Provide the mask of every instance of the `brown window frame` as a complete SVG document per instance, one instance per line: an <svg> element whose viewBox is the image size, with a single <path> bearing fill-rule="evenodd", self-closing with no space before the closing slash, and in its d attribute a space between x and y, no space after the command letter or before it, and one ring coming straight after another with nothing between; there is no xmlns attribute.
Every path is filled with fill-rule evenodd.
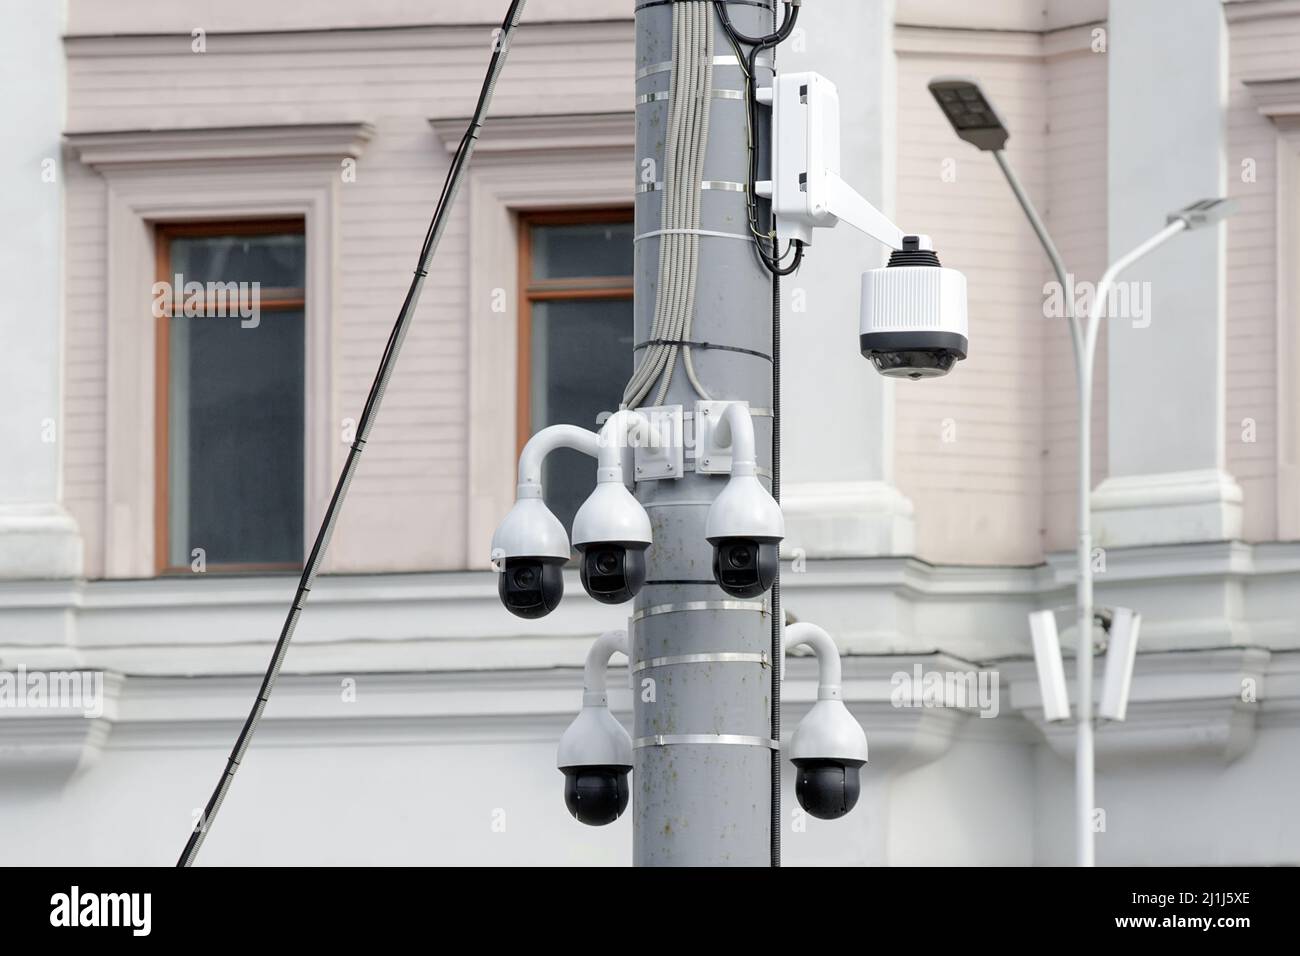
<svg viewBox="0 0 1300 956"><path fill-rule="evenodd" d="M155 570L159 576L193 572L190 566L169 565L170 521L169 427L170 370L170 313L155 318L155 420L154 424L155 508L154 514ZM172 239L232 234L305 234L305 220L300 218L249 220L233 219L155 223L155 273L158 281L172 283L170 252ZM206 571L214 573L251 573L302 570L303 562L280 563L232 563L206 564ZM276 295L283 290L273 289L260 290L259 310L269 312L305 309L305 288L300 295ZM178 298L173 291L172 304L174 310Z"/></svg>
<svg viewBox="0 0 1300 956"><path fill-rule="evenodd" d="M532 226L574 225L600 223L621 224L633 221L634 213L632 206L611 207L546 209L521 212L518 218L519 240L518 287L521 291L517 322L516 373L516 390L517 456L531 436L531 379L532 306L535 302L590 299L631 299L633 295L632 276L596 277L575 277L545 280L532 280Z"/></svg>

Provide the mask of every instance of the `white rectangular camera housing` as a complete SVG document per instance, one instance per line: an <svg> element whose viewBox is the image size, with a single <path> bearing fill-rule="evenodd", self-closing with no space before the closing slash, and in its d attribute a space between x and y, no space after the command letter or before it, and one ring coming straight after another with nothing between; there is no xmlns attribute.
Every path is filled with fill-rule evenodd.
<svg viewBox="0 0 1300 956"><path fill-rule="evenodd" d="M1102 718L1115 721L1125 721L1136 655L1141 618L1140 614L1129 608L1114 608L1109 632L1101 701L1099 707L1099 714Z"/></svg>
<svg viewBox="0 0 1300 956"><path fill-rule="evenodd" d="M1029 613L1032 643L1045 719L1050 722L1067 720L1070 715L1068 692L1066 686L1055 615L1050 609Z"/></svg>
<svg viewBox="0 0 1300 956"><path fill-rule="evenodd" d="M817 73L789 73L775 76L772 88L759 91L759 100L770 100L773 113L772 124L771 181L757 183L757 194L770 197L781 237L811 245L813 228L834 226L838 219L829 210L828 173L837 176L840 168L839 101L836 85Z"/></svg>

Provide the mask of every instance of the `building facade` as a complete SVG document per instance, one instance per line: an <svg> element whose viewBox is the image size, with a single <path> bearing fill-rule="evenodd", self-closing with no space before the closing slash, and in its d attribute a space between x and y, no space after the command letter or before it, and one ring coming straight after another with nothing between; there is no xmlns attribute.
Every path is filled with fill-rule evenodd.
<svg viewBox="0 0 1300 956"><path fill-rule="evenodd" d="M882 263L881 249L841 229L822 235L784 291L784 604L834 634L844 655L845 697L871 742L859 808L838 823L805 819L785 793L789 864L1064 864L1072 861L1072 727L1044 722L1025 615L1073 602L1077 415L1071 349L1047 262L991 158L956 140L925 86L934 75L976 76L1012 129L1008 149L1085 296L1107 264L1164 225L1166 213L1202 196L1230 195L1240 206L1225 228L1177 238L1128 274L1103 332L1092 421L1097 601L1139 608L1145 620L1127 720L1098 730L1099 864L1274 864L1300 859L1300 431L1300 0L1014 0L976 5L940 0L808 0L779 65L827 74L842 95L845 178L908 230L928 233L970 284L971 356L945 379L898 384L875 375L855 346L859 273ZM403 0L301 4L22 3L3 37L8 141L1 191L12 229L0 255L7 289L0 368L0 672L99 674L97 716L57 707L0 707L0 833L13 863L169 864L177 857L247 711L348 444L450 160L472 109L503 7ZM499 607L487 543L513 498L515 456L528 433L555 420L589 425L631 372L630 209L637 180L632 0L532 0L378 423L268 712L201 859L208 863L628 864L630 822L585 829L565 812L554 744L580 704L583 655L596 633L625 625L627 610L588 601L574 576L558 612L524 623ZM816 695L811 660L790 661L784 725L791 730ZM930 674L989 690L965 700L911 693ZM557 462L561 514L581 500L580 475ZM612 674L614 711L628 717L631 694L621 665ZM260 312L240 312L255 281Z"/></svg>

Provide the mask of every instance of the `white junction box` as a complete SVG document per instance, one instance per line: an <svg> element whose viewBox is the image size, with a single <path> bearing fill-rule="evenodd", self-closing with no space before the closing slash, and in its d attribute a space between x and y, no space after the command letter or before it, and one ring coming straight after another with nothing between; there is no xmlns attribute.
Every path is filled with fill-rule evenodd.
<svg viewBox="0 0 1300 956"><path fill-rule="evenodd" d="M772 106L772 180L756 182L756 194L770 198L781 238L811 244L814 228L834 227L841 219L892 248L901 248L903 235L897 227L840 177L840 106L836 85L825 77L813 72L777 74L771 87L758 89L757 99Z"/></svg>

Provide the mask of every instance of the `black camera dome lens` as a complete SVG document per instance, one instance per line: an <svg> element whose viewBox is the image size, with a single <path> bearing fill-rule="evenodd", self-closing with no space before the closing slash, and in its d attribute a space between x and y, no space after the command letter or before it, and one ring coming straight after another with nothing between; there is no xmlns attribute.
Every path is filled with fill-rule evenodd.
<svg viewBox="0 0 1300 956"><path fill-rule="evenodd" d="M728 560L732 567L744 569L751 566L753 559L753 554L751 548L747 545L738 545L731 547L728 551Z"/></svg>
<svg viewBox="0 0 1300 956"><path fill-rule="evenodd" d="M564 798L567 809L580 822L590 826L603 826L613 822L624 812L629 802L630 794L628 780L629 766L598 766L561 768L565 776Z"/></svg>
<svg viewBox="0 0 1300 956"><path fill-rule="evenodd" d="M553 611L562 598L564 588L563 569L564 559L552 557L516 557L506 559L503 573L498 575L498 593L502 603L512 614L529 620L542 617Z"/></svg>
<svg viewBox="0 0 1300 956"><path fill-rule="evenodd" d="M779 562L779 539L738 537L731 539L720 538L710 539L714 546L713 550L712 569L715 581L723 591L735 597L746 598L755 597L770 589L775 579Z"/></svg>
<svg viewBox="0 0 1300 956"><path fill-rule="evenodd" d="M580 578L584 588L590 596L601 603L616 604L631 600L640 590L646 579L646 545L635 542L629 544L606 542L583 551L580 572Z"/></svg>
<svg viewBox="0 0 1300 956"><path fill-rule="evenodd" d="M793 760L797 770L796 783L796 796L801 806L811 815L819 819L830 820L842 817L853 809L860 795L860 768L863 762L859 760L843 760L806 758Z"/></svg>

